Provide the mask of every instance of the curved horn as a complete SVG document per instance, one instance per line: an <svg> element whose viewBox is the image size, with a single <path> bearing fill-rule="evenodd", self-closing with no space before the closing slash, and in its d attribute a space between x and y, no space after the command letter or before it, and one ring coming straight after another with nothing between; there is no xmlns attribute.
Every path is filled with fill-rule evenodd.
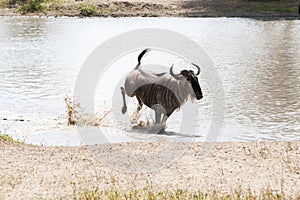
<svg viewBox="0 0 300 200"><path fill-rule="evenodd" d="M193 63L190 63L195 66L198 70L196 74L197 75L201 74L200 73L200 67L197 65Z"/></svg>
<svg viewBox="0 0 300 200"><path fill-rule="evenodd" d="M174 77L176 79L180 78L177 76L179 75L174 74L173 71L173 63L170 69L170 75Z"/></svg>

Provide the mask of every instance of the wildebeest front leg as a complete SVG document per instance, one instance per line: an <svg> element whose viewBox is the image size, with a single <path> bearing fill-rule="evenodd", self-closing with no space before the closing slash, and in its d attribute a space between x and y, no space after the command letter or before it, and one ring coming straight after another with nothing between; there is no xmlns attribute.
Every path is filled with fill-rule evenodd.
<svg viewBox="0 0 300 200"><path fill-rule="evenodd" d="M143 103L139 97L136 97L138 101L137 113L140 113L138 112L142 109Z"/></svg>
<svg viewBox="0 0 300 200"><path fill-rule="evenodd" d="M161 119L161 117L164 112L164 107L158 104L153 107L153 108L155 111L155 124L154 128L156 133L163 133L164 131L164 126L162 122L164 122L164 124L167 119L164 115L163 119Z"/></svg>
<svg viewBox="0 0 300 200"><path fill-rule="evenodd" d="M127 112L127 108L125 96L125 90L122 86L121 89L121 90L123 101L122 114L125 114Z"/></svg>
<svg viewBox="0 0 300 200"><path fill-rule="evenodd" d="M161 117L162 113L157 110L155 110L155 124L158 125L159 125L161 121Z"/></svg>
<svg viewBox="0 0 300 200"><path fill-rule="evenodd" d="M158 104L156 104L151 107L155 112L155 125L156 125L160 124L161 120L161 116L163 112L162 113L163 109L162 111L162 106Z"/></svg>
<svg viewBox="0 0 300 200"><path fill-rule="evenodd" d="M165 129L166 127L166 122L170 115L166 114L164 114L164 115L161 122L162 128Z"/></svg>

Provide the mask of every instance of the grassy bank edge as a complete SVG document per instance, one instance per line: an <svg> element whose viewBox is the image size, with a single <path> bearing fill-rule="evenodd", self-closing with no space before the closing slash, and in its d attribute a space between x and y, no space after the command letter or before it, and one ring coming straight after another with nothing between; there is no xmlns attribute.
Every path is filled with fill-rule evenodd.
<svg viewBox="0 0 300 200"><path fill-rule="evenodd" d="M25 142L18 139L14 139L10 136L7 134L2 134L0 131L0 140L1 140L12 143L19 144L25 144Z"/></svg>
<svg viewBox="0 0 300 200"><path fill-rule="evenodd" d="M299 8L299 3L292 1L284 2L276 0L271 1L261 0L246 0L228 1L222 0L215 2L204 1L199 3L193 3L193 1L185 1L189 3L178 3L162 5L154 0L153 2L149 3L122 1L116 1L110 0L105 2L79 1L47 0L0 0L0 15L5 16L9 15L12 16L18 15L35 16L51 16L58 17L62 16L77 17L169 17L249 17L253 18L266 17L272 17L293 18L300 19Z"/></svg>
<svg viewBox="0 0 300 200"><path fill-rule="evenodd" d="M166 190L154 191L150 186L143 189L137 189L139 190L132 189L125 191L119 190L117 189L102 191L98 188L88 191L81 192L77 193L75 188L74 190L73 199L86 200L115 199L113 200L136 199L165 199L176 200L183 199L206 200L254 200L258 199L265 200L271 200L295 199L300 199L300 194L294 197L286 196L283 191L279 192L273 190L269 188L263 188L259 194L254 192L250 187L247 191L237 190L233 191L230 193L226 193L212 189L211 191L205 192L200 190L196 191L190 191L187 189L180 189L172 190L164 189Z"/></svg>

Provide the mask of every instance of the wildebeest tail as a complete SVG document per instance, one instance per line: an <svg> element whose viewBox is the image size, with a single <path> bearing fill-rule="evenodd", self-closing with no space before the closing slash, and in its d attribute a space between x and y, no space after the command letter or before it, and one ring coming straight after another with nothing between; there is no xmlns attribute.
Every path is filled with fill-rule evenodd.
<svg viewBox="0 0 300 200"><path fill-rule="evenodd" d="M138 63L134 69L136 69L134 70L138 69L141 63L141 60L145 53L151 49L148 48L144 50L139 54L138 59Z"/></svg>

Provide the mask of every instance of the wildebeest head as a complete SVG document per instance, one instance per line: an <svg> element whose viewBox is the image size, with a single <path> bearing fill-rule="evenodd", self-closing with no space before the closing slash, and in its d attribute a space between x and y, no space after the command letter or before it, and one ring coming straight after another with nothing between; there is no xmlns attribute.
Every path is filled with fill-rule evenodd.
<svg viewBox="0 0 300 200"><path fill-rule="evenodd" d="M201 89L198 80L197 76L200 74L200 67L195 64L192 63L197 69L198 70L196 74L191 70L183 70L178 74L174 74L173 71L173 65L170 69L170 73L175 79L180 80L184 79L190 83L194 92L194 94L197 100L199 100L203 98L202 90Z"/></svg>

